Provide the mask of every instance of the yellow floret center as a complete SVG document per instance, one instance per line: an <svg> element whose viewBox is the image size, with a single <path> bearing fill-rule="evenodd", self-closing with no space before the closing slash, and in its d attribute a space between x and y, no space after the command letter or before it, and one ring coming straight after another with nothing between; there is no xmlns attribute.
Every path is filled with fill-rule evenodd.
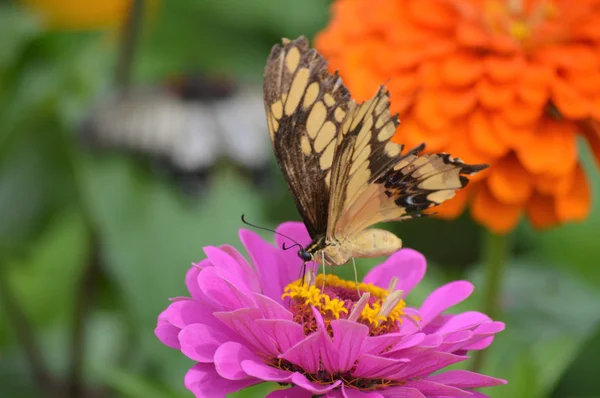
<svg viewBox="0 0 600 398"><path fill-rule="evenodd" d="M309 285L299 279L287 285L281 298L290 297L296 320L305 323L305 328L309 331L313 330L315 326L309 322L308 328L306 322L310 317L309 308L313 307L319 311L327 324L334 319L346 319L352 313L360 298L363 294L369 293L369 299L356 320L367 325L373 334L378 334L393 331L389 329L395 326L397 322L401 323L406 303L401 299L395 298L396 302L391 309L382 310L390 292L372 284L358 283L358 290L356 282L344 280L332 274L325 276L318 274L313 285ZM388 307L395 303L388 303Z"/></svg>

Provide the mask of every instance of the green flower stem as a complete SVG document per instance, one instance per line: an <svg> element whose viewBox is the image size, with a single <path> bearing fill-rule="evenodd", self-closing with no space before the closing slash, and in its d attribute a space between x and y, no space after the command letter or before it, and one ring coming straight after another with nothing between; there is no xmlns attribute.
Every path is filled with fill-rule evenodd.
<svg viewBox="0 0 600 398"><path fill-rule="evenodd" d="M482 307L482 311L495 321L500 314L500 305L502 288L502 284L504 277L504 271L510 252L509 235L499 235L488 231L485 236L484 251L485 277L483 289L484 294ZM473 371L477 372L481 371L487 350L483 350L475 352L472 369Z"/></svg>

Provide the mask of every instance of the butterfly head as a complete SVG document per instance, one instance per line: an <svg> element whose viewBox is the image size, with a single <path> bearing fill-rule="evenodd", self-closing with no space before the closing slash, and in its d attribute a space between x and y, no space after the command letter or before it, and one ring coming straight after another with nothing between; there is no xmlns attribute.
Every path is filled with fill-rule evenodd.
<svg viewBox="0 0 600 398"><path fill-rule="evenodd" d="M298 255L300 259L304 262L314 261L313 260L313 254L308 252L305 248L302 248L298 250Z"/></svg>

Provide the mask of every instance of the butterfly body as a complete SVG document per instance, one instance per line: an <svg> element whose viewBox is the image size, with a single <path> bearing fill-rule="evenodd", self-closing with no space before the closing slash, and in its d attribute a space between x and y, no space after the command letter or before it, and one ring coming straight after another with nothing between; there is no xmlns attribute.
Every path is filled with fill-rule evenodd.
<svg viewBox="0 0 600 398"><path fill-rule="evenodd" d="M301 37L295 40L282 39L282 45L274 45L267 61L263 86L266 116L276 158L312 240L311 244L299 250L298 255L304 261L317 261L332 266L344 264L354 257L374 257L388 255L401 248L402 241L390 232L370 227L380 222L404 220L420 216L422 211L438 205L454 196L456 190L463 188L469 182L466 176L485 169L488 165L469 165L447 154L419 154L425 149L424 144L404 153L403 146L391 140L399 123L398 117L389 112L389 92L382 86L371 99L360 104L353 100L338 74L329 73L327 63L317 51L310 48L306 39Z"/></svg>
<svg viewBox="0 0 600 398"><path fill-rule="evenodd" d="M310 260L326 265L333 266L342 265L346 263L352 258L365 258L385 256L392 254L402 247L402 242L400 238L388 231L376 228L369 228L362 231L355 236L342 240L333 239L329 240L323 235L316 238L307 246L303 250L310 255Z"/></svg>

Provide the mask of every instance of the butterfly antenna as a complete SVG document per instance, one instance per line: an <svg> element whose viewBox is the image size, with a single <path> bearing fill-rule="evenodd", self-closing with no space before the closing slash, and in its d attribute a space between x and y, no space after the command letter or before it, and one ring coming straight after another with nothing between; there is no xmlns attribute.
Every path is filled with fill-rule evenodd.
<svg viewBox="0 0 600 398"><path fill-rule="evenodd" d="M290 240L290 241L294 242L294 244L290 246L286 247L285 242L281 245L283 250L288 250L292 248L297 246L301 248L303 248L303 246L299 243L290 237L281 233L280 233L275 230L263 227L250 223L245 220L245 216L246 215L242 214L241 219L243 223L251 227L262 230L271 232L275 234L283 237Z"/></svg>

